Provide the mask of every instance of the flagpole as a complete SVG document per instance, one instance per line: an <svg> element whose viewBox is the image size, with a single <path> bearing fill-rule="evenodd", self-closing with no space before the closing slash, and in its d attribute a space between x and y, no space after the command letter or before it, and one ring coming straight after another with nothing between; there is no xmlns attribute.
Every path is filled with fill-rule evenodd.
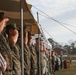
<svg viewBox="0 0 76 75"><path fill-rule="evenodd" d="M23 38L23 10L22 1L24 0L20 0L20 13L21 25L21 65L22 71L22 75L24 75L24 51Z"/></svg>

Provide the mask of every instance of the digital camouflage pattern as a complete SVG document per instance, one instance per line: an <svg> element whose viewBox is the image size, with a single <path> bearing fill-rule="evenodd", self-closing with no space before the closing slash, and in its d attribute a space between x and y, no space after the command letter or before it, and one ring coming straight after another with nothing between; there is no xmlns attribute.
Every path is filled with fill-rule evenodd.
<svg viewBox="0 0 76 75"><path fill-rule="evenodd" d="M31 63L30 59L31 61L31 55L29 47L26 45L24 45L24 75L30 75Z"/></svg>
<svg viewBox="0 0 76 75"><path fill-rule="evenodd" d="M37 71L37 75L39 75L39 46L37 45L35 45L35 48L37 56L37 68L38 66Z"/></svg>
<svg viewBox="0 0 76 75"><path fill-rule="evenodd" d="M29 46L31 53L31 75L37 75L37 54L35 49L33 45L29 45Z"/></svg>
<svg viewBox="0 0 76 75"><path fill-rule="evenodd" d="M41 75L45 74L44 73L44 69L45 65L44 60L44 53L42 52L40 52L40 57L41 69Z"/></svg>
<svg viewBox="0 0 76 75"><path fill-rule="evenodd" d="M41 75L43 75L44 70L43 72L43 70L45 66L44 61L43 52L40 52L40 65L41 71ZM35 45L35 47L37 54L37 62L38 70L38 74L36 75L39 75L39 46L37 45Z"/></svg>
<svg viewBox="0 0 76 75"><path fill-rule="evenodd" d="M0 51L3 56L5 59L7 63L7 68L5 72L4 71L3 75L13 75L13 74L12 71L13 73L12 68L13 64L12 63L12 56L10 55L13 55L9 46L5 38L1 33L0 35Z"/></svg>
<svg viewBox="0 0 76 75"><path fill-rule="evenodd" d="M11 50L13 51L14 55L14 57L12 61L13 61L13 67L14 75L21 75L21 69L20 56L20 50L19 46L15 44L16 45L11 46Z"/></svg>

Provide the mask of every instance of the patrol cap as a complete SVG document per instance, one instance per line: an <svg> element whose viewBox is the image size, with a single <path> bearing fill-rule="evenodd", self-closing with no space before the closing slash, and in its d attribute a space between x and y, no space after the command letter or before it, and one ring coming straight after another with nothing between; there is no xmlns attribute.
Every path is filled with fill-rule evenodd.
<svg viewBox="0 0 76 75"><path fill-rule="evenodd" d="M44 41L40 38L38 38L38 37L34 39L39 40L40 39L40 41Z"/></svg>
<svg viewBox="0 0 76 75"><path fill-rule="evenodd" d="M28 36L33 36L35 35L30 32L28 32Z"/></svg>
<svg viewBox="0 0 76 75"><path fill-rule="evenodd" d="M4 12L0 12L0 22L5 19L6 23L9 19L8 18L4 16Z"/></svg>
<svg viewBox="0 0 76 75"><path fill-rule="evenodd" d="M10 24L6 26L6 29L14 29L12 30L17 29L19 30L16 25L17 24Z"/></svg>
<svg viewBox="0 0 76 75"><path fill-rule="evenodd" d="M14 30L15 29L19 30L16 25L17 24L10 24L6 26L6 31L7 35L10 29Z"/></svg>

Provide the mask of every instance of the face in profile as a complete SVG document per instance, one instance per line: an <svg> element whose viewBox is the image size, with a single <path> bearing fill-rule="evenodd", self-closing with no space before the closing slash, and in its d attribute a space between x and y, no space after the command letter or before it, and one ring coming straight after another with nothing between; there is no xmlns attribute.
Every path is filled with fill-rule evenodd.
<svg viewBox="0 0 76 75"><path fill-rule="evenodd" d="M0 34L3 30L5 26L6 28L6 22L10 19L6 18L1 21L0 22Z"/></svg>
<svg viewBox="0 0 76 75"><path fill-rule="evenodd" d="M28 32L26 31L24 31L24 41L27 45L28 41Z"/></svg>
<svg viewBox="0 0 76 75"><path fill-rule="evenodd" d="M51 56L55 55L55 52L53 50L51 53Z"/></svg>
<svg viewBox="0 0 76 75"><path fill-rule="evenodd" d="M29 43L33 43L32 42L34 38L34 36L30 35L29 38Z"/></svg>

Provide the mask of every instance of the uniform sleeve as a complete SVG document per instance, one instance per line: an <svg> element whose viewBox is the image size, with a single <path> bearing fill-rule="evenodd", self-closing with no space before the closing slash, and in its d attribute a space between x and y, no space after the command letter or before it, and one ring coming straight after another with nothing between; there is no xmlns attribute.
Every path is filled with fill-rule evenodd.
<svg viewBox="0 0 76 75"><path fill-rule="evenodd" d="M0 52L0 67L4 67L2 66L6 65L6 61L5 60L1 54Z"/></svg>

